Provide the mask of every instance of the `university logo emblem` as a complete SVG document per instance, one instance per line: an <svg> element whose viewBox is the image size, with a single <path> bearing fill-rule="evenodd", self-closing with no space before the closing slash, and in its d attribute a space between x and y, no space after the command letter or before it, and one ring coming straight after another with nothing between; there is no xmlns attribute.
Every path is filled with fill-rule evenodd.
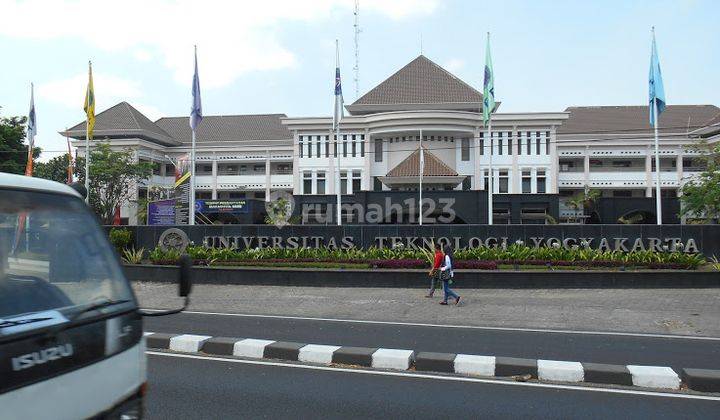
<svg viewBox="0 0 720 420"><path fill-rule="evenodd" d="M183 252L189 244L189 239L187 235L183 230L176 228L171 228L164 231L160 236L158 242L158 246L165 251L172 249Z"/></svg>
<svg viewBox="0 0 720 420"><path fill-rule="evenodd" d="M265 202L265 208L268 220L277 227L281 228L286 225L288 225L292 216L295 205L294 197L286 191L279 190L271 193L268 201Z"/></svg>

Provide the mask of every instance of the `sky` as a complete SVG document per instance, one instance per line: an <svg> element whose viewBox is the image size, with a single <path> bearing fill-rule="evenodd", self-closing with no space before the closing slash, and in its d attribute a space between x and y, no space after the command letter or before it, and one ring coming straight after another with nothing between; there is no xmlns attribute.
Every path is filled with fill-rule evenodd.
<svg viewBox="0 0 720 420"><path fill-rule="evenodd" d="M291 117L332 115L335 59L335 39L339 39L345 103L355 101L353 0L174 1L164 0L73 0L29 1L0 0L0 116L28 115L31 81L34 85L38 128L36 144L45 150L40 160L52 158L66 149L66 141L57 133L82 121L88 61L92 59L97 113L125 100L153 120L165 116L189 115L193 64L193 45L197 45L204 115L284 113ZM496 99L502 103L499 112L563 111L567 106L638 105L646 104L652 25L655 29L668 104L720 104L720 2L713 0L600 1L360 0L359 71L358 88L361 96L421 53L481 91L487 31L491 33Z"/></svg>

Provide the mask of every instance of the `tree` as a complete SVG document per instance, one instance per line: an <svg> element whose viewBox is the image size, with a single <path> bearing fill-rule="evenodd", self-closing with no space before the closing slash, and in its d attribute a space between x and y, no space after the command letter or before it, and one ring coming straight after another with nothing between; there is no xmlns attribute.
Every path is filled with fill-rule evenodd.
<svg viewBox="0 0 720 420"><path fill-rule="evenodd" d="M0 118L0 172L19 174L24 174L27 158L28 145L24 144L26 136L26 130L25 126L27 117L16 117L4 118ZM33 159L38 158L41 148L34 148L33 153Z"/></svg>
<svg viewBox="0 0 720 420"><path fill-rule="evenodd" d="M594 206L595 203L602 193L599 190L588 189L571 197L565 200L565 205L567 206L576 212L575 216L569 218L570 223L584 223L584 218L577 215L577 212L583 209L583 213L586 208Z"/></svg>
<svg viewBox="0 0 720 420"><path fill-rule="evenodd" d="M705 164L705 170L699 174L696 178L690 179L682 188L681 205L681 215L704 219L706 223L710 223L714 220L720 219L720 142L713 145L708 145L705 141L701 141L695 148L704 152L699 159Z"/></svg>
<svg viewBox="0 0 720 420"><path fill-rule="evenodd" d="M67 152L66 154L53 158L47 162L39 162L35 165L34 176L37 177L52 180L57 182L66 183L67 181L67 171L69 155ZM76 177L80 177L83 182L84 180L84 158L79 158L74 162L73 173Z"/></svg>
<svg viewBox="0 0 720 420"><path fill-rule="evenodd" d="M111 150L110 146L104 143L97 143L91 152L90 171L90 205L103 223L111 225L116 208L128 202L138 183L149 178L152 168L151 164L147 162L136 162L132 150L115 151Z"/></svg>

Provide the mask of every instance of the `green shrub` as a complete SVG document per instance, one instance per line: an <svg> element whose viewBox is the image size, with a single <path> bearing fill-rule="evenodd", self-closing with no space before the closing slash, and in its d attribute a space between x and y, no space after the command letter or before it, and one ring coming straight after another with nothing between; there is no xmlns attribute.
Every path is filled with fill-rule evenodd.
<svg viewBox="0 0 720 420"><path fill-rule="evenodd" d="M125 228L112 228L109 232L109 239L111 243L116 249L121 256L123 254L124 250L128 249L132 242L132 235L131 231Z"/></svg>

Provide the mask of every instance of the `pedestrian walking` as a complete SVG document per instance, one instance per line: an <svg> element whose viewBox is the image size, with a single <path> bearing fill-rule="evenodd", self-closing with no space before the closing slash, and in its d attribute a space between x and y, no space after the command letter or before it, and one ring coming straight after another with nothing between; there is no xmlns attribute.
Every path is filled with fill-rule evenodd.
<svg viewBox="0 0 720 420"><path fill-rule="evenodd" d="M440 270L440 277L442 281L444 295L443 300L439 303L442 305L448 305L448 298L452 297L455 298L455 304L459 305L461 297L449 288L451 283L452 283L454 275L453 268L453 250L449 244L445 248L443 263L439 270Z"/></svg>
<svg viewBox="0 0 720 420"><path fill-rule="evenodd" d="M440 244L436 242L434 256L433 265L429 273L430 281L430 288L428 294L425 296L428 298L432 298L436 287L436 282L439 282L441 272L440 269L443 263L444 255Z"/></svg>

